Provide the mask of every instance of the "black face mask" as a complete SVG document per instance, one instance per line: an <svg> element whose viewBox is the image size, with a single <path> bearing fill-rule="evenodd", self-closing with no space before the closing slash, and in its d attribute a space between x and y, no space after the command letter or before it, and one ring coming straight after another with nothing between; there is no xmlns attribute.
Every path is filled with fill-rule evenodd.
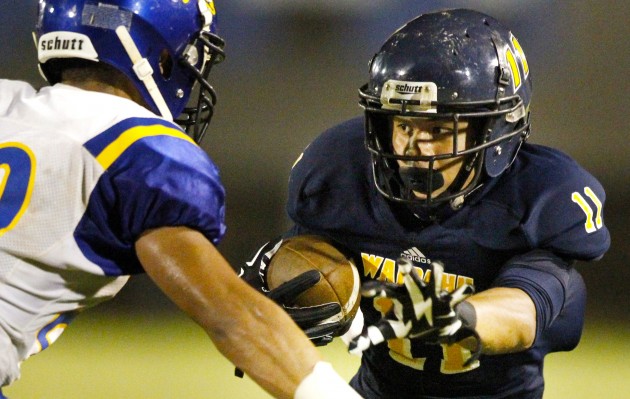
<svg viewBox="0 0 630 399"><path fill-rule="evenodd" d="M419 192L423 194L427 194L436 190L444 186L444 178L442 172L435 170L431 171L430 169L416 167L400 166L398 172L405 187L413 191Z"/></svg>

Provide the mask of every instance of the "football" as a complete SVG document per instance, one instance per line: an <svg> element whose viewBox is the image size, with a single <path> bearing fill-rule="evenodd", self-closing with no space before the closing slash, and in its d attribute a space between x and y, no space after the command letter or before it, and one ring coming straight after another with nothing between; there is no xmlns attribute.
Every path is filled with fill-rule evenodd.
<svg viewBox="0 0 630 399"><path fill-rule="evenodd" d="M341 304L342 314L338 316L343 322L351 321L358 311L360 300L360 278L355 264L326 239L322 237L311 235L301 235L284 240L277 252L272 256L267 272L267 282L270 289L276 288L283 283L309 270L318 270L322 277L318 283L297 297L295 303L285 305L306 307L334 302Z"/></svg>

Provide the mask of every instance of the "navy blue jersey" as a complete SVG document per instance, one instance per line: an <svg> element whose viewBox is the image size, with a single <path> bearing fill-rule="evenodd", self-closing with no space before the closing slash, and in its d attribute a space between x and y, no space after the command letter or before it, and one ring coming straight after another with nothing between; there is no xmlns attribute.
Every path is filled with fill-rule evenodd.
<svg viewBox="0 0 630 399"><path fill-rule="evenodd" d="M445 266L444 288L452 290L464 283L472 283L478 292L496 286L521 288L531 296L537 310L537 335L532 348L520 353L482 357L467 369L461 365L471 354L459 345L428 345L406 339L396 340L371 348L363 355L361 368L351 383L367 398L482 397L541 397L543 389L542 365L544 356L551 351L569 350L577 345L582 329L586 291L581 276L571 267L573 260L593 260L602 257L610 245L609 233L603 222L604 192L599 182L569 157L556 150L538 145L524 144L511 168L499 177L488 181L468 198L460 210L447 212L436 222L427 223L418 219L407 208L394 205L377 192L373 180L370 156L364 146L364 126L361 117L339 125L325 132L309 145L292 170L289 185L287 211L295 226L291 234L313 233L327 236L346 248L356 258L363 280L376 279L401 282L395 260L401 256L411 259L422 274L431 260L441 260ZM378 301L364 299L360 305L367 324L373 324L381 318Z"/></svg>

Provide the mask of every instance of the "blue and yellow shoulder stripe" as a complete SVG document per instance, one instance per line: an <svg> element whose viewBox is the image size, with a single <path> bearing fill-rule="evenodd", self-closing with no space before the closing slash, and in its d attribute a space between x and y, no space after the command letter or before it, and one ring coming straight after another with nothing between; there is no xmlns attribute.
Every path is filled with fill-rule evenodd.
<svg viewBox="0 0 630 399"><path fill-rule="evenodd" d="M106 170L130 147L138 141L144 138L155 136L168 136L187 141L196 146L198 145L188 135L175 125L164 120L156 118L131 118L122 121L116 124L87 142L84 146L96 159L99 164Z"/></svg>

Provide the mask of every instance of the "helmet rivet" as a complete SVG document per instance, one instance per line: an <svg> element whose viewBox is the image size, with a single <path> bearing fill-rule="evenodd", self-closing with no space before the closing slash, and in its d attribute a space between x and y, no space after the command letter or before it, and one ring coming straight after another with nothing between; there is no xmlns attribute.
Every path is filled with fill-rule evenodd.
<svg viewBox="0 0 630 399"><path fill-rule="evenodd" d="M502 148L500 146L496 146L494 149L495 156L500 156L502 152Z"/></svg>
<svg viewBox="0 0 630 399"><path fill-rule="evenodd" d="M176 93L176 97L179 98L183 98L184 96L184 91L182 89L178 89Z"/></svg>

